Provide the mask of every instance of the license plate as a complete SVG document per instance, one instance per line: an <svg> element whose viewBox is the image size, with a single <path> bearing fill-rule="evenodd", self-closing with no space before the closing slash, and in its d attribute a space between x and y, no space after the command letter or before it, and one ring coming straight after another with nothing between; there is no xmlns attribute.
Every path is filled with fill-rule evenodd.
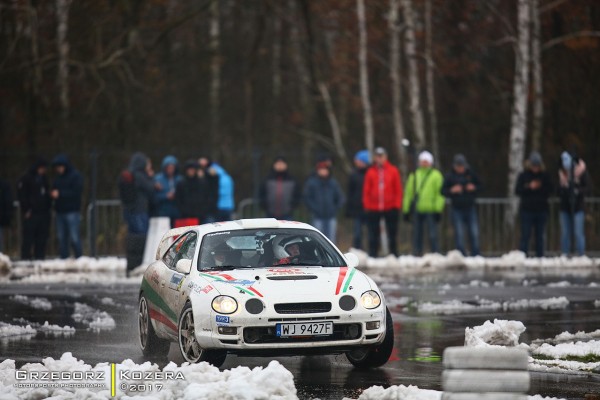
<svg viewBox="0 0 600 400"><path fill-rule="evenodd" d="M308 336L320 336L333 334L333 322L308 322L306 323L280 323L276 324L276 335L279 337Z"/></svg>

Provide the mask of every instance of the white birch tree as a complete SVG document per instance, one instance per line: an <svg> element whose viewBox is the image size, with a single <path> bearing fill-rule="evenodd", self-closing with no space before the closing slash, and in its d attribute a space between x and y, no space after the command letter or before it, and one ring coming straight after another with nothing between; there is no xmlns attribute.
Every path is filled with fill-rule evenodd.
<svg viewBox="0 0 600 400"><path fill-rule="evenodd" d="M508 159L508 178L507 197L511 200L505 216L505 222L510 228L514 226L518 203L514 193L517 177L522 168L522 163L525 155L527 122L528 92L529 82L530 44L531 0L517 0L518 14L518 35L515 50L515 70L513 86L513 101Z"/></svg>
<svg viewBox="0 0 600 400"><path fill-rule="evenodd" d="M409 110L412 122L415 145L416 149L421 149L425 146L426 142L424 126L423 112L420 97L420 82L417 62L416 49L415 26L414 14L412 0L402 0L402 4L405 23L405 57L407 61L408 83Z"/></svg>
<svg viewBox="0 0 600 400"><path fill-rule="evenodd" d="M367 60L367 51L368 41L366 24L365 7L364 0L357 0L357 11L359 31L359 59L360 81L360 91L363 108L363 115L365 130L365 143L368 150L372 153L374 146L374 132L372 112L369 91L368 71Z"/></svg>
<svg viewBox="0 0 600 400"><path fill-rule="evenodd" d="M440 158L439 147L439 140L437 126L437 119L435 103L434 72L435 64L433 60L433 38L432 15L432 4L431 0L426 0L425 5L425 27L426 33L425 48L426 70L426 81L427 103L431 144L432 151L439 165Z"/></svg>
<svg viewBox="0 0 600 400"><path fill-rule="evenodd" d="M57 84L59 92L59 102L61 109L61 114L63 121L68 118L70 105L69 100L69 44L67 36L68 32L69 16L69 9L71 4L71 0L56 0L57 35L57 49L58 57L57 80Z"/></svg>
<svg viewBox="0 0 600 400"><path fill-rule="evenodd" d="M400 38L399 15L399 0L390 0L388 24L390 39L390 78L392 85L392 109L394 133L397 150L400 158L399 162L402 173L402 176L406 176L408 170L406 162L405 151L403 144L405 137L405 133L402 115L402 92L400 76L400 69L401 65L400 58Z"/></svg>
<svg viewBox="0 0 600 400"><path fill-rule="evenodd" d="M544 115L543 102L543 72L541 48L541 36L539 0L531 0L531 14L532 21L531 44L533 99L532 131L531 148L539 151L541 148L541 141L543 129L543 119Z"/></svg>
<svg viewBox="0 0 600 400"><path fill-rule="evenodd" d="M221 62L220 47L220 24L219 1L213 1L210 6L209 48L211 53L210 68L211 80L209 92L210 116L210 131L211 151L214 153L218 147L219 139L220 111ZM213 154L215 157L217 154Z"/></svg>

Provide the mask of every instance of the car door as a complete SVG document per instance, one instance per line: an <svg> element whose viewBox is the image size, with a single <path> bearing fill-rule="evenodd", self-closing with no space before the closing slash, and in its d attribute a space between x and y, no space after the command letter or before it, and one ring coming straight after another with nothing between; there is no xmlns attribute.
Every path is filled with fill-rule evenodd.
<svg viewBox="0 0 600 400"><path fill-rule="evenodd" d="M182 307L186 292L188 275L176 271L177 262L183 259L193 260L195 255L198 238L197 232L189 232L177 240L165 255L165 265L167 269L164 274L164 286L162 289L163 297L170 305L175 314L178 316Z"/></svg>

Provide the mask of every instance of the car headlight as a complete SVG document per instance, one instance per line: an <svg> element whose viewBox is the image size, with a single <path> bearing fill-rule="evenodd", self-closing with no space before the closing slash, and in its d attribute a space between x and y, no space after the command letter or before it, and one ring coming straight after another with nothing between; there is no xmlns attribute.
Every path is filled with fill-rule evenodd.
<svg viewBox="0 0 600 400"><path fill-rule="evenodd" d="M220 295L214 298L212 302L212 306L213 310L219 313L224 314L232 314L237 310L238 306L237 302L233 297Z"/></svg>
<svg viewBox="0 0 600 400"><path fill-rule="evenodd" d="M381 303L381 299L377 292L376 292L372 290L365 292L361 297L361 303L364 307L368 309L372 309L378 307Z"/></svg>

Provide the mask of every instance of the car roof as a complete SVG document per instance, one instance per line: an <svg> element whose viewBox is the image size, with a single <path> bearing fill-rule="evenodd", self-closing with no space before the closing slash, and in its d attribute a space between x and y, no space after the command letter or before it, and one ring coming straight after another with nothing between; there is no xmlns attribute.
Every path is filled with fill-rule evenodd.
<svg viewBox="0 0 600 400"><path fill-rule="evenodd" d="M255 218L251 219L240 219L232 221L217 222L204 224L195 226L191 226L186 230L195 230L202 235L209 233L225 231L251 229L307 229L317 231L314 227L308 224L296 221L279 220L272 218Z"/></svg>

